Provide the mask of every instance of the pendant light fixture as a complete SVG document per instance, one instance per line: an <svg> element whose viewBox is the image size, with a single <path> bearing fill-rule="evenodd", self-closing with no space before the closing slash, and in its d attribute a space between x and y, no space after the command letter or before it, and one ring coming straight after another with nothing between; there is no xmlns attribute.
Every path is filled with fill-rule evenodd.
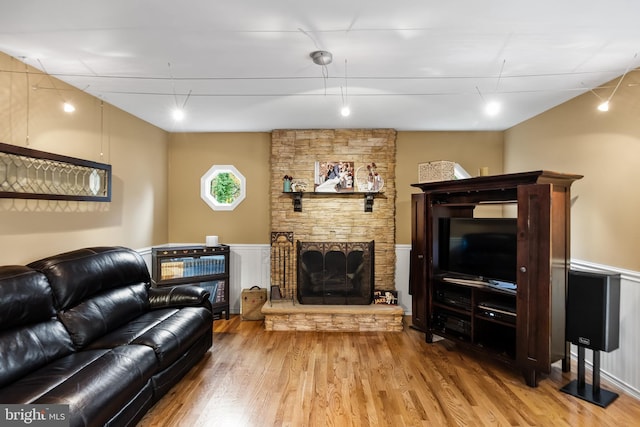
<svg viewBox="0 0 640 427"><path fill-rule="evenodd" d="M323 66L329 65L332 61L332 55L330 52L322 50L317 50L319 51L314 51L310 53L310 56L315 64Z"/></svg>
<svg viewBox="0 0 640 427"><path fill-rule="evenodd" d="M351 111L348 102L348 96L347 73L347 61L345 58L345 72L344 89L341 85L342 106L341 111L341 115L344 117L348 117L351 113Z"/></svg>
<svg viewBox="0 0 640 427"><path fill-rule="evenodd" d="M314 63L321 66L324 86L324 93L326 96L328 74L328 70L327 66L332 62L332 55L330 52L321 50L311 52L309 56L311 57Z"/></svg>
<svg viewBox="0 0 640 427"><path fill-rule="evenodd" d="M620 78L614 89L608 98L598 105L597 109L602 112L608 112L610 107L610 102L613 97L620 86L622 81L628 73L631 67L631 64L629 64ZM589 90L596 95L596 96L602 100L603 99L592 90ZM638 53L636 53L633 58L634 62L637 57Z"/></svg>
<svg viewBox="0 0 640 427"><path fill-rule="evenodd" d="M69 114L75 112L76 109L74 105L63 96L60 90L56 85L52 77L49 73L40 59L38 57L37 61L39 64L41 69L46 75L54 91L56 91L62 101L62 107L64 112Z"/></svg>

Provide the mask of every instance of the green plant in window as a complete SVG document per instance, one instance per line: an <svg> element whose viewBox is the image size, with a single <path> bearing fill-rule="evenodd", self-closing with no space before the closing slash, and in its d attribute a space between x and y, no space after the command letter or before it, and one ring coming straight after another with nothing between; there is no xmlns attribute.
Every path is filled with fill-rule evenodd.
<svg viewBox="0 0 640 427"><path fill-rule="evenodd" d="M233 174L229 172L221 172L214 177L211 182L211 193L219 204L231 204L240 194L241 188L239 179Z"/></svg>

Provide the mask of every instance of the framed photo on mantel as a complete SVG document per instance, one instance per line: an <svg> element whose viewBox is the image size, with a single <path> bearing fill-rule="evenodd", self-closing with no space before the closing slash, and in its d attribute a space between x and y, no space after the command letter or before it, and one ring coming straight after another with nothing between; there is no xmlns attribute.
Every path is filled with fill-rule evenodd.
<svg viewBox="0 0 640 427"><path fill-rule="evenodd" d="M354 177L355 173L353 161L316 161L314 171L314 183L315 192L354 192Z"/></svg>

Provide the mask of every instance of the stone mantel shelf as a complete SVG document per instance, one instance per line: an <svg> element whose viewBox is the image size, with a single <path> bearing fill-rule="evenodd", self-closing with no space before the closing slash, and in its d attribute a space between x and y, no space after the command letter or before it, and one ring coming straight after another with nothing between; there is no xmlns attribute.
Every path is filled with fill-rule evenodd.
<svg viewBox="0 0 640 427"><path fill-rule="evenodd" d="M302 212L302 197L364 197L365 201L364 212L373 212L373 202L375 197L386 197L384 192L374 192L346 191L344 192L283 192L283 194L292 198L294 208L294 212Z"/></svg>

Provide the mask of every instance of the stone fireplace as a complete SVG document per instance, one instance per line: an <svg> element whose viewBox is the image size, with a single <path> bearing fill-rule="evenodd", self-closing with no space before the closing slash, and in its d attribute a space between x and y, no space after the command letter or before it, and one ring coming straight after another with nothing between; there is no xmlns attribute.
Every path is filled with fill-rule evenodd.
<svg viewBox="0 0 640 427"><path fill-rule="evenodd" d="M374 284L374 242L303 242L297 241L298 279L297 293L298 303L305 304L354 305L366 305L371 304L373 298Z"/></svg>
<svg viewBox="0 0 640 427"><path fill-rule="evenodd" d="M272 135L271 160L271 227L272 232L292 232L295 241L308 242L329 242L343 244L350 242L375 242L371 259L375 259L371 270L374 290L395 290L395 198L396 131L391 129L311 129L307 130L273 130ZM314 192L314 170L316 162L329 160L349 162L357 169L375 163L377 171L384 180L384 187L381 193L375 195L371 212L365 212L365 198L363 194L333 194L311 195L303 193L301 211L294 210L295 198L283 191L283 177L287 175L297 181L307 184L306 192ZM293 295L299 295L297 274L292 281ZM278 276L279 272L272 271L272 276ZM292 261L297 267L297 259Z"/></svg>
<svg viewBox="0 0 640 427"><path fill-rule="evenodd" d="M395 209L396 195L395 176L396 154L396 131L391 129L310 129L306 130L274 130L272 134L271 155L271 230L278 235L291 234L293 241L302 241L300 251L295 246L291 262L295 269L300 265L306 271L285 282L292 285L285 293L293 298L267 302L261 311L265 314L265 330L330 331L402 331L403 313L402 307L382 304L369 304L371 288L375 291L395 290ZM316 174L316 162L333 161L347 163L357 170L373 163L384 183L383 190L368 198L357 188L350 194L313 193ZM285 175L306 185L305 193L297 194L283 192ZM286 276L281 263L272 261L271 272L272 280ZM346 301L346 297L356 296L361 300L356 303ZM341 267L326 267L336 261ZM372 243L366 251L362 242ZM367 253L371 254L369 264L360 262L367 261Z"/></svg>

